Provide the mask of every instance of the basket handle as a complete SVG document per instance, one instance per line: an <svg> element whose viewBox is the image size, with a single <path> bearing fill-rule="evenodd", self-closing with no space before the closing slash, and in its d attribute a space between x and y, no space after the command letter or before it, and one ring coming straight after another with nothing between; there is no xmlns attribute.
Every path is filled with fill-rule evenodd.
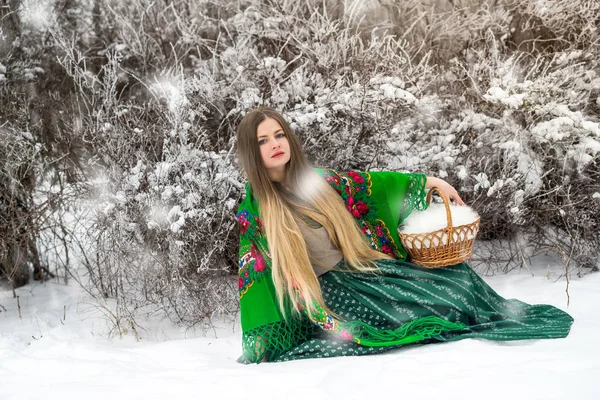
<svg viewBox="0 0 600 400"><path fill-rule="evenodd" d="M448 201L439 188L435 187L432 187L428 193L426 199L427 203L430 204L432 195L434 191L438 193L442 199L446 210L447 223L448 225L446 229L450 237L453 228L452 223L452 219L449 205Z"/></svg>

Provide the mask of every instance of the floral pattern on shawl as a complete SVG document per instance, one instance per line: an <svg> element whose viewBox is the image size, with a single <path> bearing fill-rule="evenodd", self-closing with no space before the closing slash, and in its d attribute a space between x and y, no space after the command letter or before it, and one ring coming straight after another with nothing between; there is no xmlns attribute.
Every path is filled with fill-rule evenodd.
<svg viewBox="0 0 600 400"><path fill-rule="evenodd" d="M329 170L322 170L322 175L325 179L340 195L344 201L348 210L355 218L362 232L369 240L373 248L381 252L389 255L395 258L404 258L391 236L390 231L382 220L376 219L377 209L371 198L371 194L372 182L370 174L366 172L350 172L342 173Z"/></svg>
<svg viewBox="0 0 600 400"><path fill-rule="evenodd" d="M240 237L248 239L245 243L250 243L240 250L240 255L238 277L238 287L240 299L256 281L259 282L264 278L266 274L270 274L271 265L270 264L270 255L267 249L259 248L260 242L255 239L262 234L262 224L258 216L253 215L247 210L242 210L237 214L237 219L240 226ZM264 258L263 254L267 255Z"/></svg>

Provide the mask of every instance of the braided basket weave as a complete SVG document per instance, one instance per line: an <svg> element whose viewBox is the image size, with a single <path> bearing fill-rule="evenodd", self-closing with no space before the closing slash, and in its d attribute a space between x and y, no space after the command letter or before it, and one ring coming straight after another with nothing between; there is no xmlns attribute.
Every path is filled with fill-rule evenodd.
<svg viewBox="0 0 600 400"><path fill-rule="evenodd" d="M460 263L471 257L472 253L472 247L480 225L480 218L478 215L476 220L469 224L453 227L449 203L438 188L434 187L429 192L426 199L429 205L434 191L438 193L443 200L446 209L447 227L433 232L423 233L409 234L398 232L402 244L409 256L411 262L430 268L438 268L452 265Z"/></svg>

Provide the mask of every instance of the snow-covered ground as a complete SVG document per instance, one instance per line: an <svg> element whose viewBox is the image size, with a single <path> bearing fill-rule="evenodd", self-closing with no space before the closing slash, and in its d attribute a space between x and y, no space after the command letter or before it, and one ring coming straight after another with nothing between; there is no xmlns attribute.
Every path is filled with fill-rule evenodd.
<svg viewBox="0 0 600 400"><path fill-rule="evenodd" d="M206 336L167 323L147 321L139 332L142 337L138 342L133 334L109 338L110 313L88 297L75 283L68 286L52 281L41 284L36 282L19 290L20 318L17 302L8 288L0 291L0 399L146 399L150 398L267 399L326 399L394 398L417 399L541 399L600 399L600 312L600 274L592 274L582 278L572 277L569 288L570 304L567 308L564 278L558 279L560 266L548 267L539 262L532 276L526 269L501 276L486 278L487 282L505 297L515 297L527 302L551 304L568 311L576 320L567 339L525 341L504 343L469 339L458 342L409 347L382 355L308 360L274 364L242 365L235 362L241 351L240 330L236 324L224 324Z"/></svg>

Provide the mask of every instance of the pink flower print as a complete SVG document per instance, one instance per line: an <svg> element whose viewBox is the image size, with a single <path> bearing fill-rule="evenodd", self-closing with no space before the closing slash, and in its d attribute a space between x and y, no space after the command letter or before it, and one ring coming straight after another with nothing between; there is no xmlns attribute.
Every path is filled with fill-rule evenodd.
<svg viewBox="0 0 600 400"><path fill-rule="evenodd" d="M240 233L243 234L246 232L249 226L249 223L243 214L238 217L238 221L240 224Z"/></svg>
<svg viewBox="0 0 600 400"><path fill-rule="evenodd" d="M261 232L263 227L262 222L257 216L255 219L257 223L257 227L259 232Z"/></svg>
<svg viewBox="0 0 600 400"><path fill-rule="evenodd" d="M350 176L354 182L359 183L364 183L364 178L357 173L355 172L348 172L348 176Z"/></svg>
<svg viewBox="0 0 600 400"><path fill-rule="evenodd" d="M347 201L347 207L354 217L359 217L360 215L360 211L358 210L354 201L354 197L350 196Z"/></svg>
<svg viewBox="0 0 600 400"><path fill-rule="evenodd" d="M353 340L353 336L346 330L342 330L341 329L340 334L343 339L349 340Z"/></svg>
<svg viewBox="0 0 600 400"><path fill-rule="evenodd" d="M240 289L244 286L244 282L242 278L239 278L238 285L239 289Z"/></svg>
<svg viewBox="0 0 600 400"><path fill-rule="evenodd" d="M369 206L367 206L364 202L360 201L359 200L356 204L356 208L358 211L360 215L364 215L368 213L369 211Z"/></svg>
<svg viewBox="0 0 600 400"><path fill-rule="evenodd" d="M331 322L325 322L323 325L323 329L325 330L329 330L333 329L333 323Z"/></svg>
<svg viewBox="0 0 600 400"><path fill-rule="evenodd" d="M260 252L258 250L255 245L252 245L251 250L251 255L254 259L255 261L254 266L254 270L258 272L263 272L266 268L266 262L264 258Z"/></svg>
<svg viewBox="0 0 600 400"><path fill-rule="evenodd" d="M382 252L386 254L391 254L392 252L392 248L388 245L383 245L382 248Z"/></svg>
<svg viewBox="0 0 600 400"><path fill-rule="evenodd" d="M381 226L376 226L376 235L379 236L383 236L383 230Z"/></svg>
<svg viewBox="0 0 600 400"><path fill-rule="evenodd" d="M335 185L339 185L341 182L341 181L338 175L333 174L335 175L330 175L326 176L326 178L327 182L337 184Z"/></svg>
<svg viewBox="0 0 600 400"><path fill-rule="evenodd" d="M266 263L262 255L258 255L255 261L255 263L254 267L255 271L260 272L264 271L266 268Z"/></svg>

